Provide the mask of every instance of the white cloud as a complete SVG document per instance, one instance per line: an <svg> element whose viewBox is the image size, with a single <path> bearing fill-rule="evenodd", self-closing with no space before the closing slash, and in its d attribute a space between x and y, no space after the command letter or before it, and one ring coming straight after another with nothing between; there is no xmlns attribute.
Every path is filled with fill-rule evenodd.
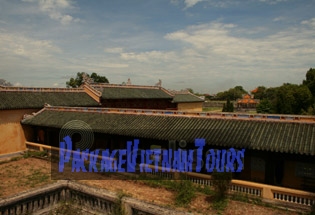
<svg viewBox="0 0 315 215"><path fill-rule="evenodd" d="M104 51L105 52L109 53L118 54L123 52L123 48L121 47L115 47L113 48L105 48Z"/></svg>
<svg viewBox="0 0 315 215"><path fill-rule="evenodd" d="M186 6L185 8L189 8L194 6L198 3L204 1L202 0L185 0L184 2Z"/></svg>
<svg viewBox="0 0 315 215"><path fill-rule="evenodd" d="M271 4L271 5L283 2L286 2L288 0L258 0L261 2L268 3L266 4Z"/></svg>
<svg viewBox="0 0 315 215"><path fill-rule="evenodd" d="M135 60L141 62L147 62L151 63L158 62L164 62L171 61L174 59L175 55L175 53L173 52L152 51L148 52L136 53L133 52L127 53L121 53L121 58L125 60Z"/></svg>
<svg viewBox="0 0 315 215"><path fill-rule="evenodd" d="M313 18L309 20L305 20L301 22L301 24L310 26L311 27L315 28L315 18Z"/></svg>
<svg viewBox="0 0 315 215"><path fill-rule="evenodd" d="M285 20L285 18L281 16L274 18L273 21L276 22Z"/></svg>
<svg viewBox="0 0 315 215"><path fill-rule="evenodd" d="M170 0L170 3L174 5L178 5L179 4L179 0Z"/></svg>
<svg viewBox="0 0 315 215"><path fill-rule="evenodd" d="M208 25L203 25L193 26L183 30L171 33L165 36L166 39L177 41L181 41L191 45L191 49L196 50L200 53L204 53L207 56L215 55L217 56L221 56L227 60L233 62L236 60L240 62L248 63L253 65L262 62L276 63L286 58L294 61L298 58L300 58L300 54L306 54L315 53L315 49L310 47L311 32L304 29L292 29L263 38L257 39L253 39L242 37L231 36L234 30L237 26L224 24L215 22ZM304 30L304 36L301 36L300 30ZM244 33L248 30L243 29Z"/></svg>
<svg viewBox="0 0 315 215"><path fill-rule="evenodd" d="M184 29L167 34L164 38L177 43L182 43L181 49L165 51L136 52L122 53L121 58L128 61L129 65L138 65L137 62L142 63L139 70L151 71L153 74L157 70L165 70L159 77L164 80L168 80L171 83L175 83L178 79L187 81L189 77L193 78L194 86L205 85L208 79L210 87L216 88L220 85L225 86L224 82L243 85L246 87L253 88L259 85L267 83L274 85L279 85L285 82L300 83L304 76L300 77L296 82L296 77L307 68L313 65L313 60L315 57L315 37L312 30L302 25L286 29L273 34L256 38L246 36L251 29L245 29L235 25L218 22L212 22L210 23L190 26ZM309 25L313 23L313 20L309 20L302 23ZM169 71L177 71L175 75Z"/></svg>
<svg viewBox="0 0 315 215"><path fill-rule="evenodd" d="M17 57L23 57L30 60L38 60L46 58L47 59L48 58L53 54L62 52L62 50L58 47L54 45L52 41L46 40L36 40L26 37L18 35L13 34L3 33L0 32L0 48L1 46L0 54L2 54L6 56Z"/></svg>
<svg viewBox="0 0 315 215"><path fill-rule="evenodd" d="M60 22L61 24L66 25L70 24L72 22L79 22L80 20L79 18L75 18L68 14L66 14L66 12L73 9L74 8L73 4L71 0L23 0L24 2L37 3L38 3L39 10L43 12L48 14L48 16L52 19Z"/></svg>

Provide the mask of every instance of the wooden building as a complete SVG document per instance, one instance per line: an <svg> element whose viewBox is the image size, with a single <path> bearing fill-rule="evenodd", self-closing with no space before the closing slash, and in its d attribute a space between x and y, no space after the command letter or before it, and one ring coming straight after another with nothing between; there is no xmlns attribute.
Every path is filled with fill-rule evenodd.
<svg viewBox="0 0 315 215"><path fill-rule="evenodd" d="M173 100L173 103L177 104L177 110L184 111L189 111L202 112L202 108L203 106L204 100L197 96L188 92L186 93L175 93Z"/></svg>
<svg viewBox="0 0 315 215"><path fill-rule="evenodd" d="M238 99L237 102L237 109L256 109L257 104L259 104L259 100L258 99L254 99L254 97L248 94L244 95L242 99Z"/></svg>
<svg viewBox="0 0 315 215"><path fill-rule="evenodd" d="M84 84L88 86L101 94L100 99L103 107L123 108L146 109L170 110L193 111L202 111L202 105L204 100L188 92L184 93L175 93L167 90L162 87L158 86L149 86L135 85L99 84Z"/></svg>
<svg viewBox="0 0 315 215"><path fill-rule="evenodd" d="M245 148L244 169L239 173L234 173L234 178L237 179L311 191L315 190L315 166L314 162L315 150L315 117L307 121L289 121L272 118L260 119L255 117L244 119L244 114L237 118L218 117L188 113L180 115L176 112L165 111L159 112L152 112L132 110L121 111L113 109L111 110L99 108L66 108L46 107L39 112L22 120L22 124L30 131L44 130L46 138L45 144L58 147L61 128L68 122L75 120L83 121L93 129L95 138L92 149L126 149L126 141L131 141L135 139L140 139L140 148L149 150L152 145L167 149L171 143L177 148L181 146L185 149L195 149L194 142L196 138L204 138L207 144L204 150L204 157L208 149L228 149L232 147L240 150ZM36 133L32 132L28 136L28 141L36 142L38 137L30 135ZM185 140L187 145L179 144ZM206 173L204 167L202 173ZM77 132L83 134L82 130Z"/></svg>
<svg viewBox="0 0 315 215"><path fill-rule="evenodd" d="M20 122L25 114L31 114L36 112L43 108L45 104L48 104L58 106L81 107L96 107L100 106L98 101L89 96L85 89L49 88L16 87L6 87L0 86L0 151L0 155L18 152L26 149L25 144L25 130L22 129ZM42 131L38 131L38 138L36 141L43 144L45 138Z"/></svg>

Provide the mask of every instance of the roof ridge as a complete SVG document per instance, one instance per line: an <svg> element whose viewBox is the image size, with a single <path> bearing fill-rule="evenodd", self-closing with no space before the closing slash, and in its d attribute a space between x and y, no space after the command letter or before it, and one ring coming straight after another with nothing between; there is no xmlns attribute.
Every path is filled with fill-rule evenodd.
<svg viewBox="0 0 315 215"><path fill-rule="evenodd" d="M153 89L159 89L163 88L158 86L142 85L132 85L116 84L100 83L95 83L91 84L88 84L93 87L95 86L96 87L109 87L116 88L114 87L121 88L119 87L124 88L136 88Z"/></svg>
<svg viewBox="0 0 315 215"><path fill-rule="evenodd" d="M0 85L0 91L15 92L84 92L84 89L82 88L57 88L39 87L20 87L8 86L4 86Z"/></svg>
<svg viewBox="0 0 315 215"><path fill-rule="evenodd" d="M115 108L110 108L88 107L75 107L53 106L46 106L44 110L61 111L81 112L100 113L105 113L128 114L135 114L139 115L139 114L155 116L191 117L202 118L214 119L239 120L243 120L273 122L299 123L315 124L315 117L311 116L289 115L280 115L258 114L254 114L232 113L220 113L198 112L190 112L166 110L142 109Z"/></svg>

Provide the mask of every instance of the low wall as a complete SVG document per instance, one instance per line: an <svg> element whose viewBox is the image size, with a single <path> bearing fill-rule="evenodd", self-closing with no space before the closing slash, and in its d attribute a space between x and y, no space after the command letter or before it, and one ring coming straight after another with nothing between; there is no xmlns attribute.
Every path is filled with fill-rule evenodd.
<svg viewBox="0 0 315 215"><path fill-rule="evenodd" d="M0 151L0 155L12 153L25 150L26 149L25 142L25 132L22 127L20 123L21 119L22 119L24 114L30 114L39 110L31 109L23 109L21 110L0 110L0 146L1 144Z"/></svg>
<svg viewBox="0 0 315 215"><path fill-rule="evenodd" d="M282 187L253 182L240 180L231 180L230 193L235 193L235 192L247 195L250 197L261 198L267 202L271 202L277 205L289 208L295 209L299 209L303 211L308 211L312 208L310 207L315 204L315 193ZM186 172L188 173L184 173L186 180L189 180L196 184L204 186L212 186L213 182L210 175L191 172ZM49 146L30 142L26 142L27 148L34 150L47 151L48 153L58 155L59 153L59 148ZM161 167L158 167L159 171L149 173L158 176L162 178L175 179L179 179L178 174L180 173L174 171L166 172L162 172ZM149 165L150 168L154 169L154 166ZM100 158L102 156L97 156Z"/></svg>
<svg viewBox="0 0 315 215"><path fill-rule="evenodd" d="M41 188L23 193L6 199L0 200L0 215L7 215L16 214L14 215L27 214L42 215L51 214L51 210L56 210L64 204L70 204L72 209L79 209L85 214L110 214L117 215L117 207L122 207L125 215L139 214L146 215L157 215L161 214L170 215L176 214L189 215L190 213L175 211L128 197L123 197L120 199L115 193L105 190L88 186L71 181L58 181L57 183L51 184Z"/></svg>

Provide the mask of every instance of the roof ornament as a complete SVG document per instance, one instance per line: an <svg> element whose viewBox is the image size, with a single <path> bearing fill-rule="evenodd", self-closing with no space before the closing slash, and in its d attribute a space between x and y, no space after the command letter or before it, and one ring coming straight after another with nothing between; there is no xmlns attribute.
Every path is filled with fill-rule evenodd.
<svg viewBox="0 0 315 215"><path fill-rule="evenodd" d="M128 78L128 80L126 84L127 85L132 85L130 78Z"/></svg>
<svg viewBox="0 0 315 215"><path fill-rule="evenodd" d="M159 82L155 84L155 86L160 87L161 87L162 82L160 78L159 81Z"/></svg>
<svg viewBox="0 0 315 215"><path fill-rule="evenodd" d="M30 114L24 114L22 120L29 118L33 118L32 117L37 115L38 114L34 112Z"/></svg>
<svg viewBox="0 0 315 215"><path fill-rule="evenodd" d="M84 72L82 75L82 83L90 84L94 83L94 80L91 78Z"/></svg>

